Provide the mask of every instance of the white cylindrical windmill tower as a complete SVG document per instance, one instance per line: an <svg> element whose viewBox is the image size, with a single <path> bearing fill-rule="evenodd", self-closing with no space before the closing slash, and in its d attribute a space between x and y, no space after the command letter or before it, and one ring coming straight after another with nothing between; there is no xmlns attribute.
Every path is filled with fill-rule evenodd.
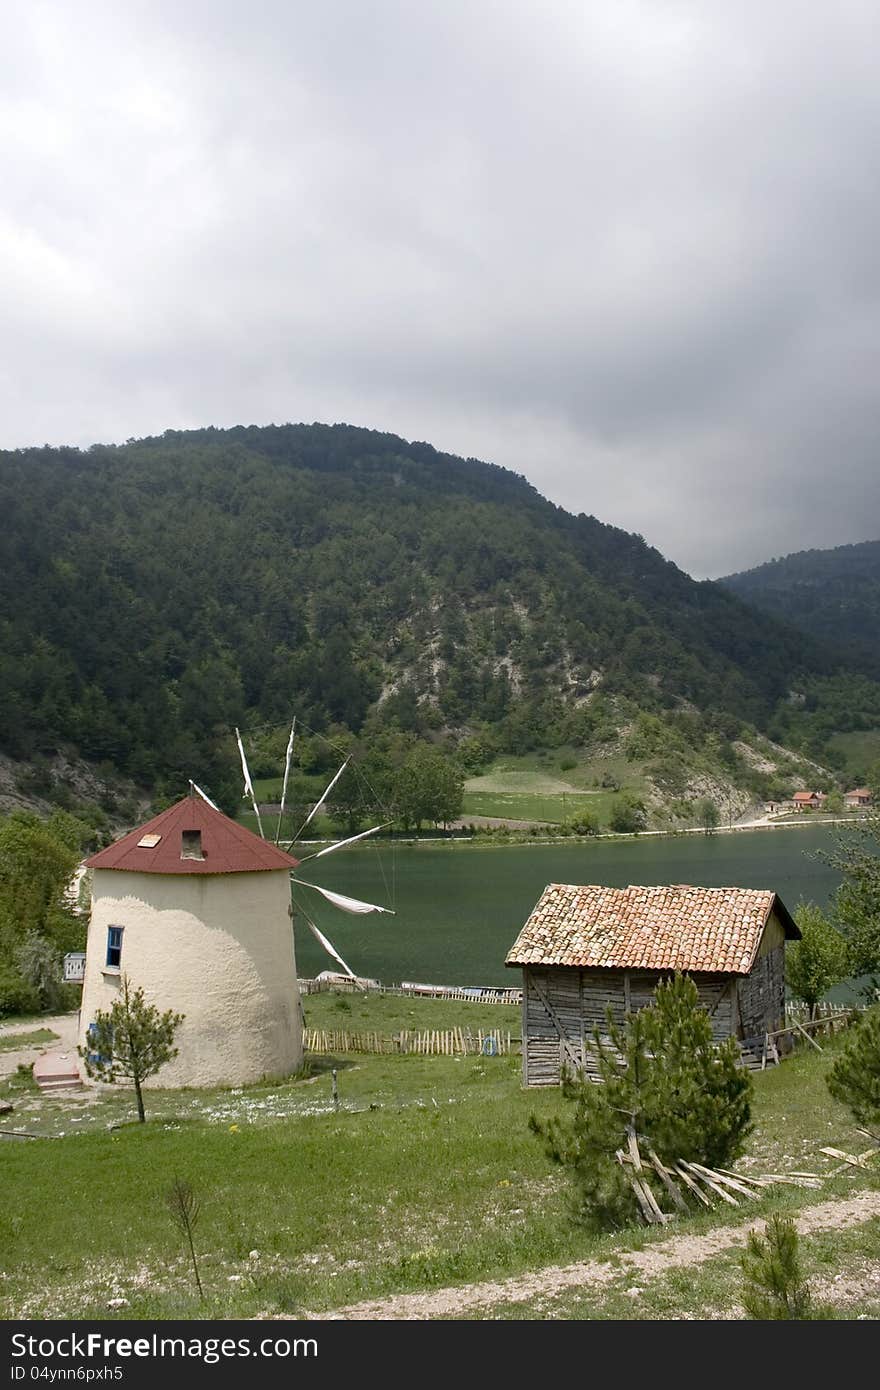
<svg viewBox="0 0 880 1390"><path fill-rule="evenodd" d="M291 918L290 873L298 861L235 822L193 793L86 861L93 874L92 901L80 1023L82 1044L97 1010L108 1010L119 993L123 973L160 1012L171 1009L185 1016L175 1039L180 1054L150 1081L157 1087L236 1085L289 1074L302 1064L302 1031Z"/></svg>

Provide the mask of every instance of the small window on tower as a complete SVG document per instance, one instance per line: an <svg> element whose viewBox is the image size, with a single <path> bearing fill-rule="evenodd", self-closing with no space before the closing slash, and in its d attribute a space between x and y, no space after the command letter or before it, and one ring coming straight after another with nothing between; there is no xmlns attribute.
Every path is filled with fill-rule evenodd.
<svg viewBox="0 0 880 1390"><path fill-rule="evenodd" d="M181 859L195 859L200 860L204 858L201 841L201 830L182 830L182 836Z"/></svg>
<svg viewBox="0 0 880 1390"><path fill-rule="evenodd" d="M119 969L121 965L121 957L123 928L119 926L109 926L108 931L106 965L108 969Z"/></svg>

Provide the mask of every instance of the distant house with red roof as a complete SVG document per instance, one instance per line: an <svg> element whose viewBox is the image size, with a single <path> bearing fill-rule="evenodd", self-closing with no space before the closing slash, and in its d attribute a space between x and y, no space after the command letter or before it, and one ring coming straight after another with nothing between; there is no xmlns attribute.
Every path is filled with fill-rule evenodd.
<svg viewBox="0 0 880 1390"><path fill-rule="evenodd" d="M162 1013L169 1008L185 1016L175 1040L180 1054L152 1080L158 1086L238 1085L294 1071L302 1062L301 1020L291 921L290 873L298 861L238 824L194 792L86 861L92 872L92 898L80 1021L84 1046L97 1010L108 1010L118 995L123 972Z"/></svg>
<svg viewBox="0 0 880 1390"><path fill-rule="evenodd" d="M506 958L506 965L523 969L523 1079L526 1086L559 1084L563 1067L599 1076L590 1046L594 1028L605 1029L608 1009L617 1023L652 1002L658 982L678 971L689 974L709 1015L715 1039L737 1038L745 1048L763 1049L766 1033L784 1026L785 1000L784 952L786 939L799 939L800 931L777 894L769 890L672 886L614 888L609 886L552 884L547 886Z"/></svg>
<svg viewBox="0 0 880 1390"><path fill-rule="evenodd" d="M826 799L826 793L819 791L810 791L803 790L793 793L792 804L796 810L817 810L822 808Z"/></svg>
<svg viewBox="0 0 880 1390"><path fill-rule="evenodd" d="M869 807L872 803L872 794L869 788L859 787L846 792L844 796L845 804L850 807Z"/></svg>

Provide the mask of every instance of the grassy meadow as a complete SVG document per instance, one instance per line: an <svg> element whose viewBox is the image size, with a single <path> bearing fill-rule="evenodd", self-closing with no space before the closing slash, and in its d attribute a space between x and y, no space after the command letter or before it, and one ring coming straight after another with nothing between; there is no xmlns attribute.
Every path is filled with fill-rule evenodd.
<svg viewBox="0 0 880 1390"><path fill-rule="evenodd" d="M465 788L463 819L471 815L560 824L586 810L597 817L601 826L605 829L616 797L616 790L601 787L602 780L612 779L622 788L642 795L646 786L637 767L621 758L603 759L599 762L585 762L582 751L561 749L549 755L539 754L500 757L485 773L468 779Z"/></svg>
<svg viewBox="0 0 880 1390"><path fill-rule="evenodd" d="M611 1235L593 1235L571 1221L567 1180L528 1129L529 1114L552 1115L564 1104L557 1090L522 1091L519 1057L350 1056L314 1059L302 1077L228 1090L149 1092L146 1125L135 1124L132 1095L114 1090L87 1097L40 1095L22 1072L0 1088L16 1107L3 1123L46 1138L0 1141L4 1199L0 1211L0 1317L230 1317L320 1313L356 1300L500 1277L593 1256L609 1259L660 1237L637 1226ZM829 1098L824 1081L831 1054L811 1051L755 1078L754 1131L742 1162L745 1172L830 1171L835 1164L817 1153L824 1143L855 1152L865 1146L845 1111ZM504 1006L329 994L304 999L309 1026L392 1029L398 1027L515 1026L517 1011ZM826 1181L819 1192L781 1186L743 1209L693 1215L673 1229L693 1231L847 1194L869 1179L854 1171ZM164 1194L177 1176L192 1184L203 1209L195 1235L206 1299L197 1299L182 1240L167 1212ZM578 1290L550 1312L537 1301L503 1316L612 1316L600 1303L580 1304ZM697 1294L673 1281L640 1316L676 1316L669 1308L693 1309ZM860 1236L822 1237L828 1263L861 1256ZM707 1308L718 1298L718 1280L708 1270ZM340 1109L333 1110L330 1072L338 1070Z"/></svg>

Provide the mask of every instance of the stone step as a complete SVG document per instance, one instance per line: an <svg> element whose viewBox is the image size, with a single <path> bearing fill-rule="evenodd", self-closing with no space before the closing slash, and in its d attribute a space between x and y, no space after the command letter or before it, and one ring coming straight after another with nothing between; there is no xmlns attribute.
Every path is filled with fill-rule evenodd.
<svg viewBox="0 0 880 1390"><path fill-rule="evenodd" d="M79 1088L83 1085L77 1062L76 1055L70 1051L58 1052L48 1051L39 1056L33 1066L33 1076L41 1090Z"/></svg>

